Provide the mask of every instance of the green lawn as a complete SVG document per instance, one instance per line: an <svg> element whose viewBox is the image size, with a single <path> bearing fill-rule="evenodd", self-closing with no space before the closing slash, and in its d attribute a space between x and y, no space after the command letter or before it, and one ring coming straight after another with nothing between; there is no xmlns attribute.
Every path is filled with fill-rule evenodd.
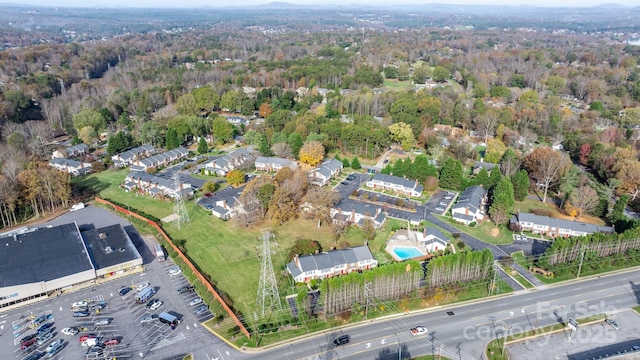
<svg viewBox="0 0 640 360"><path fill-rule="evenodd" d="M512 232L503 225L497 227L490 221L486 221L473 227L467 226L457 222L447 216L434 215L442 220L447 222L462 232L466 233L486 243L499 245L504 244L509 244L513 242Z"/></svg>
<svg viewBox="0 0 640 360"><path fill-rule="evenodd" d="M415 89L415 85L414 83L413 85L411 81L400 81L396 79L385 79L383 85L385 87L394 90L406 90Z"/></svg>

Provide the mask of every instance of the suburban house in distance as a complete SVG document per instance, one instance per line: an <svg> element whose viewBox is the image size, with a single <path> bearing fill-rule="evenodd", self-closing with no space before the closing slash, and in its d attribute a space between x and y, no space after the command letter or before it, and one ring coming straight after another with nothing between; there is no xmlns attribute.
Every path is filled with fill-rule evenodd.
<svg viewBox="0 0 640 360"><path fill-rule="evenodd" d="M139 171L131 171L125 179L123 186L126 191L131 191L137 189L142 191L155 197L161 195L163 195L174 199L179 195L183 197L192 197L194 194L191 184L183 182L180 182L177 186L175 181L167 179Z"/></svg>
<svg viewBox="0 0 640 360"><path fill-rule="evenodd" d="M76 176L85 175L91 172L92 169L91 164L63 158L54 158L49 161L49 166L53 167L58 170L66 172L72 176Z"/></svg>
<svg viewBox="0 0 640 360"><path fill-rule="evenodd" d="M346 226L350 225L363 226L365 220L372 220L374 228L380 228L384 223L386 219L386 215L382 212L382 207L372 204L358 202L348 199L343 199L330 210L331 219L334 224Z"/></svg>
<svg viewBox="0 0 640 360"><path fill-rule="evenodd" d="M198 200L198 204L204 206L206 210L211 210L212 215L222 220L228 220L240 213L244 212L242 205L238 199L244 190L244 186L235 188L228 187L217 192L211 197L204 197Z"/></svg>
<svg viewBox="0 0 640 360"><path fill-rule="evenodd" d="M156 168L161 166L165 166L170 164L174 161L184 158L188 156L188 150L183 147L179 147L160 154L153 155L149 157L135 160L131 165L131 171L145 171L150 168Z"/></svg>
<svg viewBox="0 0 640 360"><path fill-rule="evenodd" d="M77 157L83 155L87 153L89 149L87 145L83 143L79 143L81 144L74 145L59 149L54 150L52 153L52 159L58 158L65 159Z"/></svg>
<svg viewBox="0 0 640 360"><path fill-rule="evenodd" d="M297 162L287 159L275 157L265 157L259 156L255 161L255 168L259 171L276 172L285 167L288 167L295 171L298 167Z"/></svg>
<svg viewBox="0 0 640 360"><path fill-rule="evenodd" d="M287 264L287 269L294 278L296 282L307 282L314 279L321 279L350 273L356 271L367 270L377 266L377 260L373 257L367 245L338 250L305 256L300 256L296 255L292 261Z"/></svg>
<svg viewBox="0 0 640 360"><path fill-rule="evenodd" d="M214 175L214 173L218 176L225 176L228 172L239 168L243 166L247 160L251 157L252 149L250 148L240 148L230 153L215 159L205 164L205 172L209 175Z"/></svg>
<svg viewBox="0 0 640 360"><path fill-rule="evenodd" d="M310 178L311 182L319 186L323 186L327 184L331 178L335 177L340 173L343 168L343 164L341 161L334 159L329 160L325 161L316 168L310 171Z"/></svg>
<svg viewBox="0 0 640 360"><path fill-rule="evenodd" d="M582 236L594 233L613 233L615 228L608 226L603 226L563 219L551 218L547 216L543 216L530 213L517 213L511 218L510 223L511 228L519 227L521 231L530 231L535 234L541 234L553 237L558 236L566 237L575 236Z"/></svg>
<svg viewBox="0 0 640 360"><path fill-rule="evenodd" d="M112 160L115 167L123 167L130 166L135 161L139 159L145 158L155 153L155 148L151 145L143 145L112 156Z"/></svg>
<svg viewBox="0 0 640 360"><path fill-rule="evenodd" d="M411 180L400 177L379 173L376 173L366 184L367 186L375 189L379 189L393 191L397 194L406 196L417 197L421 196L424 188L418 181Z"/></svg>
<svg viewBox="0 0 640 360"><path fill-rule="evenodd" d="M473 222L480 222L484 220L485 214L485 208L487 201L487 191L479 185L471 186L465 189L460 195L455 205L451 208L451 212L453 219L466 225L468 225Z"/></svg>

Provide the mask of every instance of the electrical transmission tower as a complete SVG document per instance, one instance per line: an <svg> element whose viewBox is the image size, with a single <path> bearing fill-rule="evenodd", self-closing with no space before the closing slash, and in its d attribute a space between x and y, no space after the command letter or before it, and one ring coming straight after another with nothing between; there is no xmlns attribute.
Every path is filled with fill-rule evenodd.
<svg viewBox="0 0 640 360"><path fill-rule="evenodd" d="M262 245L257 247L262 249L261 266L261 274L257 297L257 303L261 306L263 318L266 310L272 310L275 308L282 310L276 279L271 259L271 240L275 236L267 229L262 232Z"/></svg>
<svg viewBox="0 0 640 360"><path fill-rule="evenodd" d="M189 224L190 220L184 201L182 194L182 185L179 178L179 175L176 173L174 177L174 186L176 194L174 205L174 224L179 230L183 224Z"/></svg>

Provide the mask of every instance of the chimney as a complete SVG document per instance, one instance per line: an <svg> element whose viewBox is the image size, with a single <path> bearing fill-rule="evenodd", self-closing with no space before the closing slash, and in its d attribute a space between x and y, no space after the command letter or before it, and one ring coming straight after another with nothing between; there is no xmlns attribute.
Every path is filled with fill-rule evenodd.
<svg viewBox="0 0 640 360"><path fill-rule="evenodd" d="M465 215L469 215L469 211L468 207L465 207Z"/></svg>
<svg viewBox="0 0 640 360"><path fill-rule="evenodd" d="M355 222L355 210L352 209L351 221Z"/></svg>
<svg viewBox="0 0 640 360"><path fill-rule="evenodd" d="M299 257L298 253L297 255L296 253L294 256L294 262L296 266L297 267L301 270L302 270L300 266Z"/></svg>
<svg viewBox="0 0 640 360"><path fill-rule="evenodd" d="M226 200L223 200L223 207L224 209L228 209L227 202Z"/></svg>

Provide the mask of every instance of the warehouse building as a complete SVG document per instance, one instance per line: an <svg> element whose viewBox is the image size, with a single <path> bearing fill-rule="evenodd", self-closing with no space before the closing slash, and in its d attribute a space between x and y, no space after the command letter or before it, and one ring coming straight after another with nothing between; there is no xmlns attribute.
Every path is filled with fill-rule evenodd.
<svg viewBox="0 0 640 360"><path fill-rule="evenodd" d="M68 290L94 282L98 279L105 278L130 271L136 271L142 268L142 258L124 229L119 224L81 232L76 222L41 228L25 228L0 235L0 310L45 298L59 292Z"/></svg>

